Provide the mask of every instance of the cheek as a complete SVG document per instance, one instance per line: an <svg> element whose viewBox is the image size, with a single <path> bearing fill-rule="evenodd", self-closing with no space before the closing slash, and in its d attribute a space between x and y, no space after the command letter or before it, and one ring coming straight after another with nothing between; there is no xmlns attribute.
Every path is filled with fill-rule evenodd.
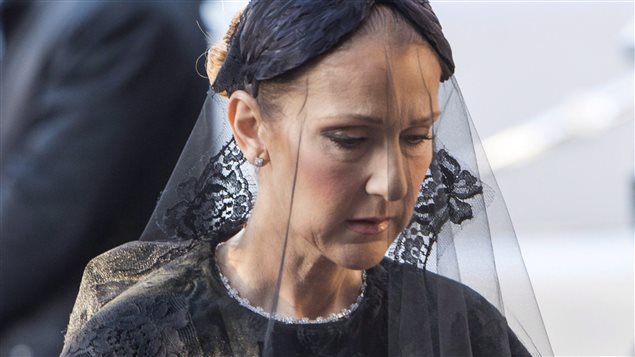
<svg viewBox="0 0 635 357"><path fill-rule="evenodd" d="M352 204L362 198L356 196L364 186L362 178L355 174L357 171L354 164L338 162L319 150L306 150L302 155L298 173L296 197L303 207L303 212L312 212L303 219L310 220L311 230L327 230L350 215Z"/></svg>
<svg viewBox="0 0 635 357"><path fill-rule="evenodd" d="M413 187L410 189L418 192L420 186L423 181L431 163L432 159L432 150L430 149L425 155L415 158L409 159L409 164L412 169L410 171L410 182L412 182Z"/></svg>
<svg viewBox="0 0 635 357"><path fill-rule="evenodd" d="M432 150L431 146L429 152L424 156L413 158L408 160L411 169L409 172L409 181L410 185L405 203L406 205L408 222L411 217L413 212L414 206L420 191L421 185L424 180L432 159Z"/></svg>

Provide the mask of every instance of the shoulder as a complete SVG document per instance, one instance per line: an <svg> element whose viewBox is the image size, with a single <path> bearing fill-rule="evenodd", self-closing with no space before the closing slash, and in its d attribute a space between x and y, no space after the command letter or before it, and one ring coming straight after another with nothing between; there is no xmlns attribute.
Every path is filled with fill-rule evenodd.
<svg viewBox="0 0 635 357"><path fill-rule="evenodd" d="M75 307L72 312L62 355L69 356L86 354L95 356L110 353L117 355L127 355L140 350L148 351L149 355L162 355L172 353L178 355L193 355L199 349L193 324L188 313L188 295L200 284L202 277L201 267L208 255L209 243L186 241L177 243L145 242L132 242L116 248L93 259L86 268Z"/></svg>
<svg viewBox="0 0 635 357"><path fill-rule="evenodd" d="M196 339L196 333L193 325L189 318L187 306L184 300L174 296L154 294L139 294L127 296L114 300L90 318L81 328L66 335L64 349L61 356L98 356L107 355L124 356L133 355L141 351L153 356L174 355L182 356L195 355L200 348Z"/></svg>
<svg viewBox="0 0 635 357"><path fill-rule="evenodd" d="M392 288L398 287L403 293L420 298L425 304L432 319L432 323L439 329L450 328L453 336L465 335L469 339L473 355L502 355L529 356L528 352L508 325L507 321L501 310L472 288L462 283L427 270L422 270L411 265L398 263L389 259L384 259L381 265L388 272L389 280L396 278L397 282L390 283Z"/></svg>
<svg viewBox="0 0 635 357"><path fill-rule="evenodd" d="M401 281L410 285L408 288L417 289L419 293L424 294L430 299L434 300L443 299L446 303L450 304L454 303L464 305L468 310L472 310L497 317L502 316L496 307L480 294L470 287L460 282L438 274L428 270L423 270L409 264L402 264L387 258L382 261L381 265L388 275L394 276L399 275Z"/></svg>

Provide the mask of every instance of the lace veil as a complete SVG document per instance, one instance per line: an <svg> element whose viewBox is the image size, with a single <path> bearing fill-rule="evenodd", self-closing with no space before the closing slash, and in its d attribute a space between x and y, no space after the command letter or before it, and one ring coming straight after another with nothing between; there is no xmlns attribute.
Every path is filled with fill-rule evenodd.
<svg viewBox="0 0 635 357"><path fill-rule="evenodd" d="M404 17L431 46L439 57L442 67L442 81L439 94L440 117L433 125L433 158L417 197L413 214L407 227L400 232L386 253L388 275L387 290L388 302L386 327L388 338L388 355L471 355L471 346L477 343L470 331L480 317L474 315L470 308L473 290L495 308L499 321L480 321L482 325L499 324L489 328L505 340L516 337L532 355L551 355L552 351L506 206L482 147L453 72L454 66L449 45L443 36L440 25L427 1L412 0L394 1L282 1L254 0L247 6L229 43L227 58L218 74L187 144L140 240L165 242L225 240L240 230L247 221L258 193L258 172L243 156L234 141L226 119L226 100L217 94L242 89L257 93L259 83L277 77L303 65L332 49L362 24L375 5L383 3ZM469 287L466 291L427 286L426 274L442 277ZM271 317L264 341L263 354L276 355L276 321ZM310 212L294 212L292 200L288 211L279 214L310 214ZM391 109L393 114L400 115L397 107ZM298 120L302 120L304 113L299 113ZM392 95L389 87L385 95Z"/></svg>

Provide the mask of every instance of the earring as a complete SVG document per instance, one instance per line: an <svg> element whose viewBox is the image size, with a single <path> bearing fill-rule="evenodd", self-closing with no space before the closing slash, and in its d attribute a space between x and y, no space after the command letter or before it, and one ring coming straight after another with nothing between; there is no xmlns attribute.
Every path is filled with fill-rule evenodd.
<svg viewBox="0 0 635 357"><path fill-rule="evenodd" d="M260 157L256 157L256 159L254 161L254 165L257 167L262 167L264 164L264 159Z"/></svg>

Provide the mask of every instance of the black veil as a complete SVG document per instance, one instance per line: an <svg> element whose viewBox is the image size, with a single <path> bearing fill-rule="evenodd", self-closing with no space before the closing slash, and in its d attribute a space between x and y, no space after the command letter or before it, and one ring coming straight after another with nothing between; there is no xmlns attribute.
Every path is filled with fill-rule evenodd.
<svg viewBox="0 0 635 357"><path fill-rule="evenodd" d="M391 356L435 355L464 356L487 352L493 355L549 355L553 354L506 206L482 147L456 80L450 48L427 1L256 1L247 6L229 43L227 57L212 86L197 122L176 167L138 244L154 244L140 255L115 254L107 270L121 272L98 278L87 269L66 338L67 345L86 328L87 322L111 302L133 292L144 278L152 276L202 241L213 247L240 232L248 221L258 194L258 169L244 157L233 138L225 113L226 100L219 95L245 89L257 97L260 83L291 71L327 53L353 33L378 4L385 4L408 21L430 45L440 59L442 81L438 92L440 116L433 125L432 160L417 194L411 219L386 251L380 283L368 281L369 287L379 284L384 295L378 325L371 327L385 337L385 352ZM231 303L239 297L230 295L216 309L226 328L228 350L238 355L289 355L285 342L290 333L311 346L313 355L346 355L325 337L347 340L342 334L365 331L355 312L334 322L305 321L306 328L291 330L302 322L285 320L276 314L278 295L272 296L272 305L261 307L266 324L257 321L256 336L240 336L253 328L235 317L248 302ZM298 148L295 164L296 174L290 182L288 208L278 212L290 222L294 215L307 213L293 211L293 195L302 157ZM276 292L285 273L284 254L290 238L288 224L277 241L282 244ZM398 105L386 109L391 116L403 117ZM392 82L390 52L386 50L387 75ZM301 124L307 118L303 107L296 115ZM364 291L358 303L366 309L365 297L372 291ZM320 324L335 332L322 335ZM184 328L177 333L180 337L193 332ZM190 343L205 345L200 335ZM187 350L205 354L198 346ZM308 82L304 93L308 96L312 87ZM396 95L389 85L385 95ZM430 101L433 94L428 93L421 101ZM302 124L298 139L301 148ZM253 343L256 351L244 346Z"/></svg>

